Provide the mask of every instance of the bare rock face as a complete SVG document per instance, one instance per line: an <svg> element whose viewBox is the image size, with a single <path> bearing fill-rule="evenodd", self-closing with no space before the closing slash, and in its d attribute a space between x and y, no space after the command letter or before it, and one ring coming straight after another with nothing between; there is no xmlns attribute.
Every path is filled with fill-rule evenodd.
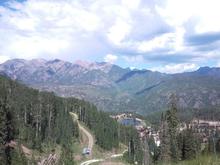
<svg viewBox="0 0 220 165"><path fill-rule="evenodd" d="M75 62L75 64L87 69L87 70L91 71L92 70L99 70L105 73L107 73L111 70L112 66L113 65L109 63L103 62L98 63L98 62L93 63L85 61L84 61L79 60Z"/></svg>
<svg viewBox="0 0 220 165"><path fill-rule="evenodd" d="M148 70L132 70L108 63L102 62L95 62L77 61L73 63L68 62L57 59L48 61L43 59L24 60L22 59L13 59L15 60L10 60L0 65L0 74L22 82L32 87L42 90L52 91L61 96L65 97L69 97L73 96L79 98L84 99L93 103L98 106L99 109L109 111L131 111L145 114L153 111L166 110L170 94L175 93L178 98L178 106L184 109L191 108L201 109L199 108L216 107L220 106L220 68L215 68L203 67L194 72L175 74L165 74L157 72L153 72Z"/></svg>

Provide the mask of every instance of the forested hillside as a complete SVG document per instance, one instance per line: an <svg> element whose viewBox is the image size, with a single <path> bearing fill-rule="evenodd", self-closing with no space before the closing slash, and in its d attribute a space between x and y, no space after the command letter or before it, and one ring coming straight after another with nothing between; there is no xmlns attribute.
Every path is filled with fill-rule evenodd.
<svg viewBox="0 0 220 165"><path fill-rule="evenodd" d="M1 76L0 79L0 123L0 154L1 152L0 160L6 164L10 165L19 164L24 165L31 162L36 164L41 158L34 155L27 157L21 146L24 146L31 151L43 153L45 148L54 148L52 153L58 145L61 147L61 155L60 163L69 163L74 164L73 157L74 148L71 148L72 146L73 139L78 139L79 133L77 124L73 122L69 112L74 112L78 113L80 121L85 123L89 129L91 129L95 136L96 142L102 149L110 150L114 148L118 148L120 141L126 145L132 142L133 148L128 158L128 159L133 160L131 157L136 157L141 162L143 157L139 154L141 151L139 138L135 129L121 126L113 119L109 117L109 114L98 110L93 104L73 98L63 98L55 96L53 93L44 92L40 92L37 90L29 88L23 85Z"/></svg>
<svg viewBox="0 0 220 165"><path fill-rule="evenodd" d="M63 151L68 148L69 143L71 143L71 138L78 135L77 129L77 125L74 125L72 120L69 114L70 109L67 105L67 100L56 96L52 93L44 92L40 92L36 90L28 88L15 82L0 76L0 114L1 119L0 127L1 137L0 135L1 146L0 150L1 154L1 162L5 162L5 164L15 164L13 163L21 161L20 165L21 164L25 164L24 157L20 161L20 157L13 156L16 154L21 154L21 152L18 144L24 145L32 150L42 151L42 146L45 145L56 146L54 145L59 144L63 147ZM13 142L18 145L12 147L9 145Z"/></svg>
<svg viewBox="0 0 220 165"><path fill-rule="evenodd" d="M124 126L120 124L115 120L111 118L110 118L108 113L102 111L98 111L96 107L93 105L87 102L85 105L83 101L79 101L74 107L73 110L78 114L79 118L80 121L85 123L89 129L93 131L94 134L96 139L96 144L98 145L102 148L108 150L115 149L119 147L119 143L123 143L124 145L128 146L128 151L124 156L125 160L126 160L131 163L135 163L133 162L136 161L140 164L142 164L143 158L143 147L137 131L134 127L128 126Z"/></svg>
<svg viewBox="0 0 220 165"><path fill-rule="evenodd" d="M125 111L136 112L143 115L158 111L164 111L168 108L167 105L171 93L175 93L179 99L177 103L181 109L190 109L215 108L220 105L219 88L220 80L220 69L216 68L202 67L196 71L186 73L172 74L166 74L143 69L143 70L124 68L108 63L88 63L87 65L78 63L72 63L56 59L48 61L40 59L30 60L14 59L6 62L0 65L0 74L6 75L13 79L20 81L32 87L42 90L52 91L56 93L57 95L67 97L74 97L86 100L96 105L99 110L121 112Z"/></svg>
<svg viewBox="0 0 220 165"><path fill-rule="evenodd" d="M118 125L117 121L116 121L109 117L109 116L106 112L98 111L96 107L93 105L88 103L84 105L82 105L80 104L75 107L74 110L78 114L79 118L79 120L85 123L90 130L92 130L95 136L97 144L104 149L110 150L110 149L114 148L118 148L119 144L118 129Z"/></svg>

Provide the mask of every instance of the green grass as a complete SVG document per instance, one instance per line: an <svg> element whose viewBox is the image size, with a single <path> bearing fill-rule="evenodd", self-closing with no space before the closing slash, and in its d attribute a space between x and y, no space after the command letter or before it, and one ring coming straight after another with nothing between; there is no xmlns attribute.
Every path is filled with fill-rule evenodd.
<svg viewBox="0 0 220 165"><path fill-rule="evenodd" d="M161 163L163 164L160 163L156 165L220 165L220 157L211 156L205 155L201 155L203 156L200 156L195 159L191 160L181 161L177 163ZM120 162L124 164L125 165L132 165L126 162L121 158L116 158L118 159L109 159L109 161L114 162ZM97 164L93 164L95 165L99 165L101 163L95 163Z"/></svg>
<svg viewBox="0 0 220 165"><path fill-rule="evenodd" d="M212 156L204 155L202 155L200 156L195 159L191 160L181 161L177 163L159 164L162 165L220 165L220 157Z"/></svg>
<svg viewBox="0 0 220 165"><path fill-rule="evenodd" d="M115 158L113 159L108 159L105 161L104 162L106 162L111 163L109 162L117 164L119 163L125 165L134 165L127 162L122 158ZM98 162L96 163L91 164L93 165L99 165L103 163L103 162Z"/></svg>

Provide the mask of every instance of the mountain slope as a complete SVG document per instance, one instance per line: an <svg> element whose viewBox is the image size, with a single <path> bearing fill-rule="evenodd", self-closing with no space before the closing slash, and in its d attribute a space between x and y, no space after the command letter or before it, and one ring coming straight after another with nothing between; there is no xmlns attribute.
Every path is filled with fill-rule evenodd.
<svg viewBox="0 0 220 165"><path fill-rule="evenodd" d="M45 157L50 154L49 148L53 148L55 153L53 157L57 160L59 156L56 157L56 153L64 152L68 149L69 154L72 156L72 150L70 151L71 146L65 145L66 143L71 144L72 140L78 138L78 129L76 124L72 122L69 112L72 104L79 105L79 100L75 99L69 100L64 98L58 97L51 93L45 92L40 92L37 90L32 89L18 83L7 78L0 76L0 112L1 116L0 125L1 136L4 133L5 138L1 138L0 150L1 154L0 158L1 162L0 164L20 164L25 165L30 163L35 165ZM65 155L62 160L69 160ZM32 159L28 161L25 158ZM41 152L41 155L37 154ZM35 160L36 157L39 160ZM26 158L23 153L27 156Z"/></svg>
<svg viewBox="0 0 220 165"><path fill-rule="evenodd" d="M91 63L79 61L75 63L66 62L56 59L57 60L48 61L41 59L37 59L28 61L19 59L15 59L6 62L0 65L0 73L8 76L13 79L21 81L29 85L29 86L43 90L53 91L61 96L72 96L92 102L100 109L107 111L131 111L146 114L153 111L157 111L166 109L169 98L172 93L176 93L179 99L177 104L182 108L198 108L215 107L220 106L220 68L214 68L204 67L194 72L175 74L166 74L157 72L153 72L149 70L131 70L127 68L125 69L118 66L107 63Z"/></svg>

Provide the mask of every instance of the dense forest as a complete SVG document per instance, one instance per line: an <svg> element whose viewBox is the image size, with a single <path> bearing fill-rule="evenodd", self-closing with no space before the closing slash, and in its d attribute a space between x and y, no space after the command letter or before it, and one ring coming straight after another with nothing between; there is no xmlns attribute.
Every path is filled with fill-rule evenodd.
<svg viewBox="0 0 220 165"><path fill-rule="evenodd" d="M92 131L95 136L95 140L97 145L106 150L111 150L119 147L119 144L122 143L128 146L128 150L124 155L124 159L130 163L144 164L148 165L154 163L166 162L166 163L197 158L200 154L215 153L220 151L219 139L219 133L217 132L207 139L209 143L203 144L201 135L195 132L195 130L188 128L180 132L179 127L181 122L184 118L180 119L182 112L178 110L175 104L172 104L166 112L160 113L159 125L157 122L157 128L160 132L161 143L159 147L156 146L151 136L140 138L138 132L134 127L120 125L115 119L109 118L110 114L99 110L92 104L88 102L74 98L61 98L52 93L47 92L43 92L30 88L4 77L0 77L0 163L7 165L15 165L35 164L43 158L35 155L29 156L25 152L23 146L33 152L44 153L46 148L51 149L47 154L54 152L59 145L60 149L60 155L59 164L74 164L73 156L74 154L74 149L72 144L74 140L78 140L79 134L77 123L74 123L69 112L74 112L78 114L79 120L83 123ZM207 110L199 111L193 110L194 115L210 119L215 117L207 112ZM218 110L211 110L217 119L219 111Z"/></svg>
<svg viewBox="0 0 220 165"><path fill-rule="evenodd" d="M98 111L96 107L93 105L89 103L84 104L84 102L80 102L80 103L76 105L74 111L78 114L79 118L80 121L85 123L90 130L92 130L95 136L97 144L104 149L109 150L110 150L113 148L118 148L119 144L118 131L118 122L110 118L108 114L106 112Z"/></svg>
<svg viewBox="0 0 220 165"><path fill-rule="evenodd" d="M220 145L219 140L220 142L220 134L219 130L215 128L211 129L207 127L203 127L202 130L196 127L191 127L189 121L194 117L198 117L201 119L218 120L218 116L214 117L213 114L220 114L217 110L213 109L209 111L210 113L206 110L200 110L202 111L196 110L190 111L191 115L189 119L184 119L188 114L183 115L183 113L179 110L174 101L168 110L160 114L159 124L156 126L159 131L161 141L160 142L160 146L156 147L154 143L151 139L148 140L152 157L151 158L152 163L158 164L169 164L173 163L176 164L181 163L185 164L193 162L196 164L202 164L210 159L210 164L214 164L219 161L218 157ZM182 120L187 126L181 129ZM213 160L212 155L216 155ZM207 158L202 160L201 157Z"/></svg>
<svg viewBox="0 0 220 165"><path fill-rule="evenodd" d="M125 126L121 125L120 127L120 131L119 133L120 137L120 141L128 146L128 150L124 155L125 160L129 162L130 163L134 164L136 161L139 164L143 164L144 156L143 148L144 146L143 142L139 137L139 135L137 131L134 127L129 126Z"/></svg>
<svg viewBox="0 0 220 165"><path fill-rule="evenodd" d="M17 154L22 154L20 144L21 144L32 150L36 150L41 152L43 146L55 146L58 144L62 146L62 151L68 150L69 143L71 143L71 139L78 136L77 125L74 124L69 114L70 109L68 107L67 100L56 96L52 93L44 92L40 92L37 90L31 89L24 86L6 78L0 76L0 132L1 134L0 139L1 145L0 149L1 155L0 159L3 164L19 164L21 162L20 164L25 164L24 156L14 156ZM13 142L14 146L10 146Z"/></svg>
<svg viewBox="0 0 220 165"><path fill-rule="evenodd" d="M84 102L83 101L79 101L75 106L73 109L79 116L79 120L83 122L87 125L88 128L92 130L95 136L96 140L96 144L103 148L103 149L110 150L114 148L118 148L119 147L119 143L122 143L128 146L128 151L125 155L125 160L126 160L131 163L137 162L142 165L143 159L143 149L142 144L137 131L134 127L121 125L114 119L110 118L108 113L102 111L98 111L96 107L93 105L89 103L84 104Z"/></svg>
<svg viewBox="0 0 220 165"><path fill-rule="evenodd" d="M14 164L36 164L40 158L33 156L31 158L27 156L23 150L22 145L32 151L43 152L45 148L50 148L52 153L57 146L61 146L61 155L60 164L74 164L73 159L74 150L71 144L73 140L78 138L79 133L77 124L73 122L69 112L74 112L78 113L80 121L86 124L87 127L94 133L96 140L96 144L102 148L108 150L119 147L120 142L130 146L126 158L129 162L133 162L135 158L139 163L143 159L140 141L136 130L131 127L126 127L118 124L116 120L110 118L108 113L100 111L92 104L75 98L63 98L55 96L53 93L45 92L41 92L37 90L29 88L23 85L2 76L0 78L0 158L0 162L7 165Z"/></svg>

